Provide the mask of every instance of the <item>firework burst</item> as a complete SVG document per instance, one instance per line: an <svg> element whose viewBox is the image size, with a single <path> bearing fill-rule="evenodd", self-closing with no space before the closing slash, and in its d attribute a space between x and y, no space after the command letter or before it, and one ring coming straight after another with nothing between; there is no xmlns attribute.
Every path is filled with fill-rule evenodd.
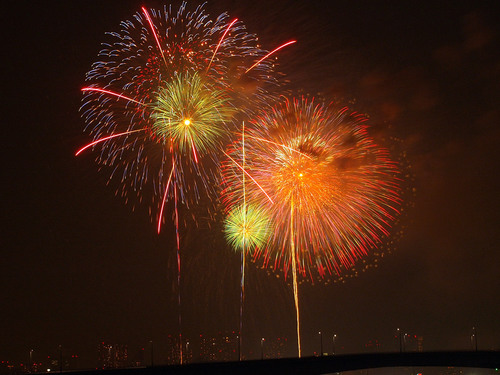
<svg viewBox="0 0 500 375"><path fill-rule="evenodd" d="M225 223L225 233L226 239L233 249L240 251L249 251L253 249L262 247L267 241L270 232L271 224L268 217L263 209L250 205L239 205L230 212L226 218Z"/></svg>
<svg viewBox="0 0 500 375"><path fill-rule="evenodd" d="M246 135L246 171L254 182L246 184L246 199L249 204L264 208L268 212L273 228L268 245L254 254L267 266L289 273L295 261L298 275L313 280L338 277L388 238L391 224L397 216L400 203L398 172L397 164L390 159L388 151L380 147L368 136L365 116L350 112L345 108L338 110L333 106L302 99L288 101L256 119ZM225 164L224 173L226 185L222 198L228 207L232 207L240 201L242 186L241 170L232 160ZM228 154L233 159L238 159L242 149L237 143Z"/></svg>
<svg viewBox="0 0 500 375"><path fill-rule="evenodd" d="M145 197L152 197L152 216L160 222L163 205L178 192L180 201L187 206L198 202L204 196L212 198L219 183L218 162L222 145L229 140L236 111L251 112L250 108L263 103L270 98L266 88L277 83L274 72L274 63L268 58L261 60L269 54L259 47L256 36L246 32L243 24L236 19L230 20L226 13L212 20L201 5L189 13L184 2L175 13L170 6L159 11L143 9L130 20L121 23L121 31L109 33L111 41L105 44L99 55L100 61L95 63L87 75L88 86L82 89L85 93L81 110L89 132L95 140L82 149L99 148L97 162L110 172L110 176L119 182L117 192L128 200L130 195L139 197L132 202L140 201Z"/></svg>
<svg viewBox="0 0 500 375"><path fill-rule="evenodd" d="M224 91L209 86L203 83L202 79L198 73L186 73L177 77L162 88L158 95L158 102L153 110L154 121L152 128L154 134L166 144L170 142L177 147L177 153L184 155L189 155L191 149L195 161L197 161L197 151L206 154L212 149L220 149L220 143L226 130L226 125L231 119L235 110L230 104L230 100Z"/></svg>
<svg viewBox="0 0 500 375"><path fill-rule="evenodd" d="M273 228L268 245L263 250L254 252L255 258L262 258L265 265L283 269L286 275L291 272L295 307L298 357L301 356L300 319L298 284L298 275L315 279L317 274L322 280L328 275L339 276L384 240L389 234L390 224L398 213L397 208L400 203L396 164L389 159L387 151L377 146L368 136L364 116L348 112L347 107L337 111L331 106L319 104L302 99L289 101L256 119L241 145L236 145L228 155L229 160L224 171L227 187L223 193L225 203L230 207L239 202L243 195L245 203L264 209L268 212ZM244 167L236 163L239 153L243 153ZM254 184L245 184L245 177L247 173Z"/></svg>

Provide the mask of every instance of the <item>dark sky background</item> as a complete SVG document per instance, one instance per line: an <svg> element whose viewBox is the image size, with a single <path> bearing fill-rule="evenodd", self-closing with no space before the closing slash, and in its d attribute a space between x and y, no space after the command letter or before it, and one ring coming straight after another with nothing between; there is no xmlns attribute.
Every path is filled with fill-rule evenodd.
<svg viewBox="0 0 500 375"><path fill-rule="evenodd" d="M205 8L214 16L224 11L242 20L250 31L258 34L265 49L294 38L299 42L280 53L280 63L292 90L342 100L360 112L369 113L375 136L399 138L397 149L406 151L415 190L404 219L404 236L393 253L382 260L379 265L342 284L300 286L304 356L318 349L318 331L323 331L326 344L335 332L342 352L361 352L369 340L379 339L383 351L396 350L395 328L424 337L424 350L469 349L471 328L477 326L479 349L500 349L500 258L498 149L500 145L500 78L498 1L440 2L317 1L210 1ZM153 340L158 348L158 362L166 347L166 335L178 333L174 231L169 222L159 237L145 207L132 211L106 184L106 175L98 172L91 152L75 159L74 152L88 141L78 111L85 74L96 59L106 31L119 31L119 22L130 18L143 5L158 7L161 2L115 1L46 2L2 9L3 157L0 295L0 359L25 360L31 348L38 355L56 353L60 343L67 352L79 353L85 364L93 365L99 340L139 347ZM219 230L187 228L183 231L182 317L185 337L237 330L239 307L239 257L226 247ZM244 352L259 351L260 337L288 337L291 356L295 353L293 292L283 279L249 266L244 327Z"/></svg>

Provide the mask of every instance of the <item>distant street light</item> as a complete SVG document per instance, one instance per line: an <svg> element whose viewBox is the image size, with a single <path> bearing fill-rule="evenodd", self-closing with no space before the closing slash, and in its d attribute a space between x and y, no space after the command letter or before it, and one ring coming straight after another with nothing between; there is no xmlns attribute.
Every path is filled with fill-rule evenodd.
<svg viewBox="0 0 500 375"><path fill-rule="evenodd" d="M323 346L322 333L320 330L318 333L320 337L320 356L323 356Z"/></svg>
<svg viewBox="0 0 500 375"><path fill-rule="evenodd" d="M154 365L154 352L153 341L151 340L149 341L150 345L150 351L151 367L155 366Z"/></svg>
<svg viewBox="0 0 500 375"><path fill-rule="evenodd" d="M261 338L261 360L265 359L264 358L264 344L265 338Z"/></svg>
<svg viewBox="0 0 500 375"><path fill-rule="evenodd" d="M408 334L406 333L404 334L403 345L403 351L406 352L406 341Z"/></svg>
<svg viewBox="0 0 500 375"><path fill-rule="evenodd" d="M473 349L476 351L478 350L477 337L476 326L472 327L471 344Z"/></svg>
<svg viewBox="0 0 500 375"><path fill-rule="evenodd" d="M32 372L33 368L33 349L30 349L29 358L30 358L29 361L29 367L28 369L30 373Z"/></svg>
<svg viewBox="0 0 500 375"><path fill-rule="evenodd" d="M237 341L238 357L238 361L241 361L242 357L241 359L241 335L237 335L236 338L237 336Z"/></svg>
<svg viewBox="0 0 500 375"><path fill-rule="evenodd" d="M402 341L401 332L400 328L397 328L397 332L399 341L399 350L401 354L403 350L402 345Z"/></svg>
<svg viewBox="0 0 500 375"><path fill-rule="evenodd" d="M335 334L334 333L332 340L332 355L335 355L335 343L337 335Z"/></svg>

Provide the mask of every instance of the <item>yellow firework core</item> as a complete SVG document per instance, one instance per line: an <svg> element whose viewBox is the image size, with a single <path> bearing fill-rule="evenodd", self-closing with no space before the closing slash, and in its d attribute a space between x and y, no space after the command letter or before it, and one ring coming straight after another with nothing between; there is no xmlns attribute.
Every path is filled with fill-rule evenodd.
<svg viewBox="0 0 500 375"><path fill-rule="evenodd" d="M184 125L189 126L191 123L190 119L186 119L183 121Z"/></svg>

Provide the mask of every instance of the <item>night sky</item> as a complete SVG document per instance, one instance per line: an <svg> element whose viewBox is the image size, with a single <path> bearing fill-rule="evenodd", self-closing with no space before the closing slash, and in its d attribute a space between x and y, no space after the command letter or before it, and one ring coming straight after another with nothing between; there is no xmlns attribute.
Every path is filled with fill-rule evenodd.
<svg viewBox="0 0 500 375"><path fill-rule="evenodd" d="M289 91L340 100L358 111L369 114L374 138L397 139L397 152L406 151L406 160L411 167L407 185L411 191L401 225L405 232L393 253L380 260L379 265L339 285L300 285L303 355L312 355L318 348L318 330L328 337L336 333L340 352L361 352L368 341L378 339L384 352L396 350L395 329L424 337L424 350L470 349L471 327L477 327L479 349L500 349L500 257L498 149L500 145L500 22L497 2L268 1L209 1L205 7L213 17L224 11L246 23L248 31L258 34L264 48L270 49L293 38L299 41L278 55ZM57 353L58 345L83 357L82 365L93 366L100 340L140 347L153 340L158 347L159 363L169 334L178 334L174 226L168 221L159 237L144 205L133 211L107 184L107 175L98 171L92 152L74 158L75 151L90 140L78 111L85 74L96 59L106 31L119 31L119 22L130 18L143 5L159 7L160 1L48 2L2 9L3 161L0 294L0 360L26 360L31 348L39 355ZM239 313L239 256L226 246L218 224L182 229L182 308L183 334L189 338L237 330ZM287 281L249 265L246 292L243 352L259 351L260 337L288 337L290 356L295 354L295 320L292 290Z"/></svg>

